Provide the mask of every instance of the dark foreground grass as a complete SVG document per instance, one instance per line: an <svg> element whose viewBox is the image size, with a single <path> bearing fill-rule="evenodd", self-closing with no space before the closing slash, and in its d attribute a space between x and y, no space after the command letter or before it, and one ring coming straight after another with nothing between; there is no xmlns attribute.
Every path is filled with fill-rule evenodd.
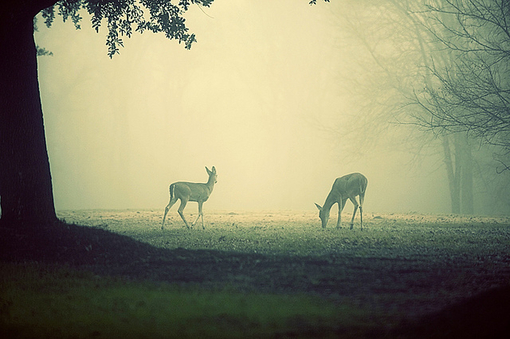
<svg viewBox="0 0 510 339"><path fill-rule="evenodd" d="M460 221L411 215L406 219L389 217L368 219L365 230L321 229L316 228L316 216L283 214L257 215L219 214L210 220L212 227L200 231L177 228L161 231L159 213L119 212L106 221L101 212L87 227L61 223L54 227L0 228L0 338L119 338L187 338L302 338L319 337L366 338L507 338L510 331L510 229L508 220L468 219Z"/></svg>
<svg viewBox="0 0 510 339"><path fill-rule="evenodd" d="M414 321L385 326L379 317L355 307L335 304L321 298L304 295L291 295L256 293L242 293L227 289L212 291L200 287L180 286L164 283L126 281L120 278L100 277L88 272L75 270L66 266L35 263L16 264L0 262L0 337L7 338L353 338L507 338L510 331L510 286L491 290L436 313Z"/></svg>
<svg viewBox="0 0 510 339"><path fill-rule="evenodd" d="M63 266L33 263L25 264L2 264L0 283L0 335L5 338L212 338L313 337L364 337L370 333L373 326L362 311L353 307L336 305L321 298L308 296L252 293L247 294L228 290L212 291L197 287L181 287L177 285L135 282L130 282L117 278L99 277L87 272L79 271Z"/></svg>

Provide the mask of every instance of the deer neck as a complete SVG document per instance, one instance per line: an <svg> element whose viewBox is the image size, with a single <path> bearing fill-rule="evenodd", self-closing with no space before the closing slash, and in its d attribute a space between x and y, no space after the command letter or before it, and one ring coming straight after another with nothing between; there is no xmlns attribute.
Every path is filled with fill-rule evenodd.
<svg viewBox="0 0 510 339"><path fill-rule="evenodd" d="M212 193L215 183L215 180L212 178L210 178L206 184L207 188L208 186L209 192L210 193Z"/></svg>
<svg viewBox="0 0 510 339"><path fill-rule="evenodd" d="M337 197L332 193L334 192L330 192L327 197L325 203L324 201L323 209L329 211L335 203L339 202L338 201Z"/></svg>

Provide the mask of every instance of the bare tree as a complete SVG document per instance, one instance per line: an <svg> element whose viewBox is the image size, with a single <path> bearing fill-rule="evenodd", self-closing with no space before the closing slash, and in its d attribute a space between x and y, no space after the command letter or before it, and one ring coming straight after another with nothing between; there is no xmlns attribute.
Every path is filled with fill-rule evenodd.
<svg viewBox="0 0 510 339"><path fill-rule="evenodd" d="M461 124L456 111L465 109L458 103L451 100L456 97L446 91L450 88L445 85L445 79L455 79L457 98L464 97L462 102L471 107L468 100L479 103L487 99L486 112L491 112L492 120L500 124L490 126L484 121L480 122L489 132L499 136L497 144L492 138L491 145L502 145L508 138L503 132L506 128L504 118L497 118L496 112L505 113L508 92L504 86L510 77L502 77L508 63L503 61L505 54L498 52L488 59L468 57L466 51L462 50L467 60L458 57L459 52L452 46L460 46L458 41L465 39L461 30L457 29L455 39L450 40L455 22L455 7L451 13L444 10L443 4L450 4L454 1L424 0L420 1L398 0L374 1L366 0L341 3L342 8L335 11L339 23L355 42L357 49L361 45L364 52L361 57L357 56L360 72L350 72L356 74L347 85L351 91L356 91L357 99L360 103L356 120L363 121L364 130L371 125L370 136L381 136L389 126L409 127L410 139L416 138L416 149L423 149L425 142L442 151L450 191L452 212L474 213L474 180L476 159L473 158L473 147L489 141L488 134L481 131L475 133L477 112L472 111ZM485 83L494 86L484 94L475 92L476 85L481 86ZM463 76L473 87L467 92L462 92ZM482 67L475 67L477 61L485 60ZM473 0L468 3L488 3L489 1ZM491 39L504 37L503 30ZM482 78L483 69L493 71ZM497 61L500 68L489 68ZM469 32L476 30L475 24L471 24ZM455 72L462 65L462 72ZM506 13L501 1L502 11ZM480 41L489 40L488 36ZM507 48L509 43L503 43ZM447 116L453 117L448 121Z"/></svg>
<svg viewBox="0 0 510 339"><path fill-rule="evenodd" d="M442 55L449 55L448 64L438 62L438 58L433 58L430 69L433 79L426 84L426 96L416 98L428 115L417 117L420 124L433 130L445 133L458 132L465 132L483 142L500 147L500 162L505 163L504 158L510 151L510 2L503 0L444 0L428 3L423 26L435 40L442 51ZM508 169L508 164L504 167Z"/></svg>

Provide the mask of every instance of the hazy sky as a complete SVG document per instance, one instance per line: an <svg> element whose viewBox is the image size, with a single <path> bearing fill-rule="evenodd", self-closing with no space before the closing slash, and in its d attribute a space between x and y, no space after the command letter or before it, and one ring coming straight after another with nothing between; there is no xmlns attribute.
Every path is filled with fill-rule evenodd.
<svg viewBox="0 0 510 339"><path fill-rule="evenodd" d="M376 144L371 151L364 150L357 156L344 150L345 143L338 129L352 112L340 91L341 73L349 69L349 57L338 46L339 32L331 22L328 5L309 6L307 0L263 1L218 1L210 9L191 8L186 17L191 31L196 33L198 41L189 52L176 42L148 32L125 40L125 47L111 60L106 56L105 30L95 33L86 14L79 30L57 17L52 28L47 29L40 20L36 40L39 45L53 52L53 56L39 58L39 72L46 129L57 209L120 208L164 208L168 201L168 184L180 180L202 182L208 180L204 166L217 167L218 183L204 209L238 210L243 209L279 209L312 210L315 202L322 204L335 178L354 171L363 172L369 179L365 208L366 212L449 212L446 180L437 159L426 159L417 166L409 166L410 156L386 150L387 143ZM188 212L196 212L196 204L190 204Z"/></svg>

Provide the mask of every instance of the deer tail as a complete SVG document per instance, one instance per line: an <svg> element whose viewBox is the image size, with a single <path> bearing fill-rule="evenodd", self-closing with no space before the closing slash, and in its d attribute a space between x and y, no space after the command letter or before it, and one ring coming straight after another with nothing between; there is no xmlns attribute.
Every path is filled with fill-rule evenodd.
<svg viewBox="0 0 510 339"><path fill-rule="evenodd" d="M172 183L169 187L169 192L171 201L174 197L175 185L173 184Z"/></svg>
<svg viewBox="0 0 510 339"><path fill-rule="evenodd" d="M365 194L367 186L368 181L367 183L367 181L365 177L364 180L360 180L359 184L360 186L360 192L361 194Z"/></svg>

